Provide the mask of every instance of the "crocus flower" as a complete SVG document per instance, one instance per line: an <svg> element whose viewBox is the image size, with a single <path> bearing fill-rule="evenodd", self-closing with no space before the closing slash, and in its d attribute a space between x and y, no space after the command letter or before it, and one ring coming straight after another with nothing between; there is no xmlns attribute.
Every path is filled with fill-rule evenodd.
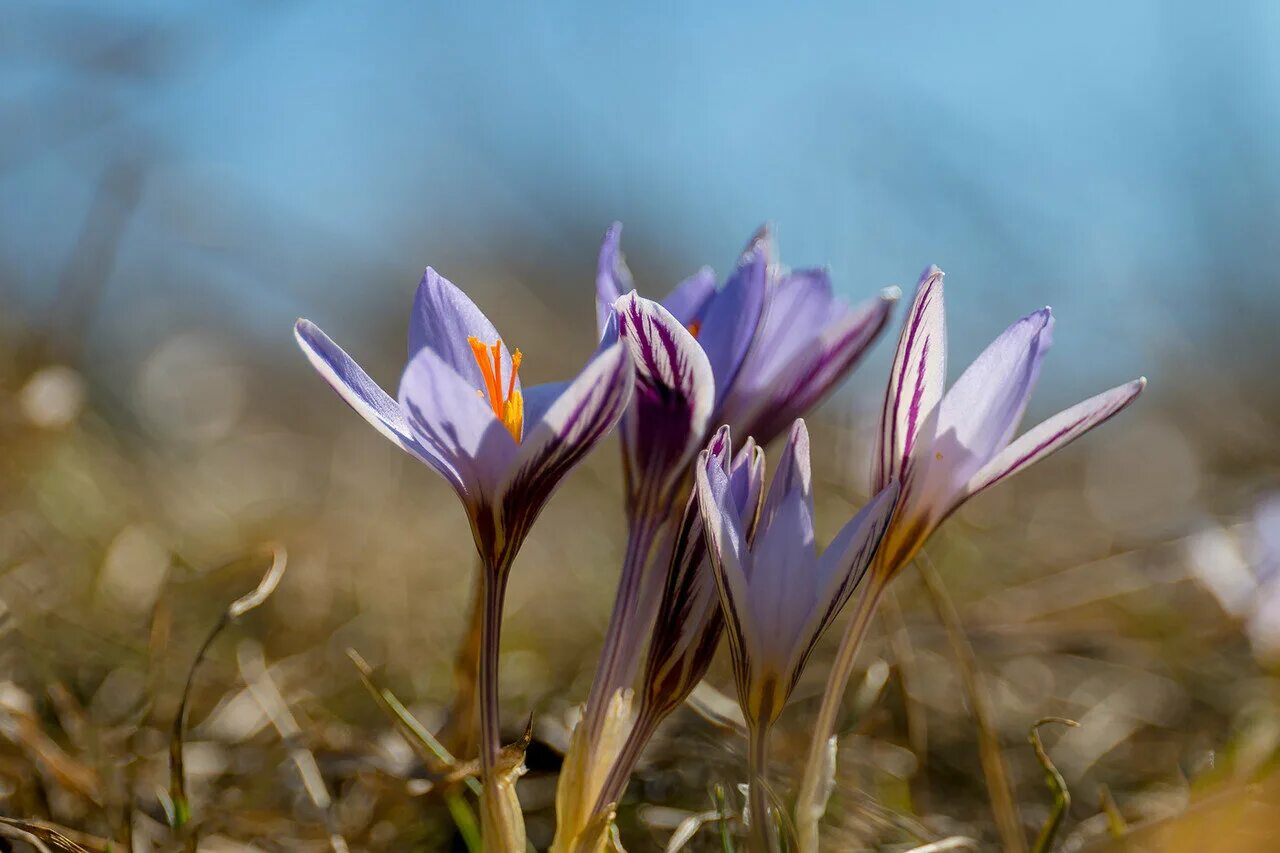
<svg viewBox="0 0 1280 853"><path fill-rule="evenodd" d="M1144 378L1125 383L1064 410L1014 439L1052 338L1053 318L1049 307L1033 312L1009 326L965 371L948 392L946 388L943 271L931 266L922 276L900 338L886 391L872 473L873 491L896 478L903 492L865 589L833 665L813 738L796 815L801 851L817 850L816 823L822 812L822 760L853 665L854 653L881 592L892 578L910 562L934 530L970 497L1029 467L1115 415L1135 400L1146 384Z"/></svg>
<svg viewBox="0 0 1280 853"><path fill-rule="evenodd" d="M736 688L750 736L752 835L756 849L774 850L765 791L769 730L781 713L817 641L842 608L869 567L889 523L899 492L896 481L886 486L840 532L820 556L816 549L808 431L802 419L796 421L769 490L753 541L748 540L751 506L743 507L732 494L732 483L722 463L705 450L696 469L698 498L728 636Z"/></svg>
<svg viewBox="0 0 1280 853"><path fill-rule="evenodd" d="M714 273L705 268L679 284L660 304L636 295L620 249L620 224L607 232L600 254L597 277L597 314L601 329L615 316L637 366L636 395L621 425L629 538L614 608L581 726L598 732L613 696L633 681L668 578L677 570L680 517L692 490L691 465L713 429L727 422L739 435L752 435L763 445L825 397L859 359L882 330L895 297L890 291L856 308L835 297L825 270L786 271L772 263L772 240L763 228L752 239L724 284L717 289ZM578 784L586 763L612 759L607 756L570 755L561 787L579 785L589 807L595 793ZM558 826L556 850L570 849L563 840L575 830ZM582 750L594 751L595 736L579 739ZM714 646L717 630L705 638Z"/></svg>
<svg viewBox="0 0 1280 853"><path fill-rule="evenodd" d="M409 359L400 382L398 399L391 398L351 358L310 321L300 319L295 326L296 339L313 366L351 407L387 438L440 474L453 488L463 504L482 563L485 600L480 670L481 756L486 792L485 827L494 849L523 849L522 826L512 827L510 800L514 790L503 790L495 772L500 748L497 713L497 662L502 603L510 567L531 526L561 480L617 422L630 401L633 383L631 362L614 329L607 329L595 354L577 376L567 382L523 388L518 375L523 354L510 351L493 325L463 292L428 267L417 290L409 330Z"/></svg>
<svg viewBox="0 0 1280 853"><path fill-rule="evenodd" d="M855 309L833 295L827 274L822 270L785 271L772 264L772 239L764 228L753 237L724 285L716 289L714 275L706 268L678 285L660 305L635 294L620 248L620 226L615 224L605 236L597 276L597 310L602 325L614 311L637 366L636 395L621 425L628 500L629 545L604 657L592 694L598 705L615 689L631 681L639 662L639 652L653 619L658 596L671 567L676 526L691 490L690 465L721 423L766 445L796 418L818 403L847 373L884 326L894 298L889 292Z"/></svg>
<svg viewBox="0 0 1280 853"><path fill-rule="evenodd" d="M641 751L661 721L683 703L710 668L724 626L715 579L708 566L702 517L696 492L690 495L676 537L671 571L667 575L640 682L638 707L633 728L629 731L597 799L597 813L619 800ZM764 450L749 437L733 456L729 426L719 428L705 452L709 463L720 466L728 480L728 491L749 540L754 534L764 495Z"/></svg>

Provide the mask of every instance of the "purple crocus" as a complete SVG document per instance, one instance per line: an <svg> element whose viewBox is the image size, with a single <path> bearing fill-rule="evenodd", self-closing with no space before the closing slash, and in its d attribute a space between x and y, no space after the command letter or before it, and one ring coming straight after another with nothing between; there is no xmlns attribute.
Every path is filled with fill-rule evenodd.
<svg viewBox="0 0 1280 853"><path fill-rule="evenodd" d="M492 324L462 291L428 267L417 290L409 330L409 356L396 399L391 398L351 358L310 321L300 319L295 326L296 339L313 366L351 407L394 443L444 476L462 501L483 566L484 608L480 668L481 758L485 787L485 829L494 849L523 849L523 826L512 826L510 803L500 802L515 795L497 776L499 752L497 669L502 604L510 567L535 519L561 480L617 422L631 399L633 375L630 359L613 326L607 329L597 350L580 373L570 381L524 388L518 375L522 354L508 349Z"/></svg>
<svg viewBox="0 0 1280 853"><path fill-rule="evenodd" d="M820 402L852 368L883 328L896 295L888 291L860 306L852 307L834 295L826 270L785 270L773 263L772 239L764 228L754 235L722 287L707 268L681 282L660 304L636 295L620 249L621 226L614 224L605 235L597 272L597 314L601 329L616 315L622 337L630 345L637 373L635 398L621 425L629 536L617 597L582 723L590 735L579 742L591 751L614 694L633 681L666 584L682 558L677 551L682 511L691 495L693 460L718 425L729 424L735 433L767 444L793 420ZM599 756L570 756L570 766L600 760ZM555 849L568 849L563 839L573 829L559 828ZM577 772L563 775L562 787L577 784ZM710 619L705 610L675 614ZM708 632L712 649L719 631ZM689 633L697 633L700 625L687 625Z"/></svg>
<svg viewBox="0 0 1280 853"><path fill-rule="evenodd" d="M636 395L621 424L630 540L601 667L589 701L587 719L591 721L593 707L603 708L612 692L632 681L671 561L676 528L691 489L690 466L716 426L727 423L736 433L766 444L793 420L818 403L847 373L884 326L894 297L889 293L855 308L834 296L825 270L785 271L772 263L772 239L764 228L755 234L724 284L717 289L712 271L704 269L679 284L661 304L637 296L620 250L620 226L616 224L607 232L601 251L597 279L597 310L601 328L616 311L622 337L630 345L637 372Z"/></svg>
<svg viewBox="0 0 1280 853"><path fill-rule="evenodd" d="M970 497L1029 467L1117 414L1137 398L1147 382L1143 377L1118 386L1064 410L1014 439L1051 341L1054 321L1049 307L1030 313L1001 333L946 391L946 343L942 271L932 266L921 277L898 344L886 392L872 474L872 491L896 479L901 483L902 496L833 665L813 736L796 815L801 851L817 851L817 821L824 807L821 793L823 760L860 640L879 597L890 580L910 562L934 530Z"/></svg>
<svg viewBox="0 0 1280 853"><path fill-rule="evenodd" d="M769 732L783 709L817 641L843 607L869 567L887 527L899 493L897 482L888 483L840 532L820 556L816 549L808 431L803 420L796 420L763 507L752 542L748 532L755 508L738 500L723 462L704 450L696 470L698 498L728 636L736 688L750 737L752 836L755 850L775 850L765 793Z"/></svg>
<svg viewBox="0 0 1280 853"><path fill-rule="evenodd" d="M702 516L696 491L687 502L675 539L672 566L666 577L656 621L647 650L633 726L622 745L597 800L596 813L605 811L621 797L641 752L663 719L682 704L706 673L712 661L723 630L723 619L715 579L708 565ZM764 450L749 437L734 454L728 426L721 426L702 455L724 472L735 508L749 542L754 535L764 496Z"/></svg>

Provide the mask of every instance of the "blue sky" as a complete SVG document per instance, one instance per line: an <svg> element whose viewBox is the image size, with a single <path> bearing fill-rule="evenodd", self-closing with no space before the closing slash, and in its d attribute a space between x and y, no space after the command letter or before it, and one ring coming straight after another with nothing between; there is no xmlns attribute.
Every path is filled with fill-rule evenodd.
<svg viewBox="0 0 1280 853"><path fill-rule="evenodd" d="M479 11L478 4L18 3L0 57L0 90L14 131L0 149L0 260L30 305L38 307L57 279L106 172L122 163L142 162L137 205L112 268L101 346L128 328L129 309L155 289L216 304L226 325L268 340L298 314L360 317L405 301L423 265L469 269L486 263L581 270L586 288L598 237L612 219L621 219L637 277L671 276L708 262L723 269L757 223L774 222L787 261L828 264L841 289L854 298L888 284L909 285L928 262L948 270L955 358L963 360L1016 315L1050 303L1059 316L1052 395L1145 372L1158 382L1165 354L1230 321L1230 311L1280 314L1280 287L1269 269L1280 213L1280 54L1280 4L1242 1L1225 12L1190 3L1001 4L997 3L651 4L627 12L608 4L541 3Z"/></svg>

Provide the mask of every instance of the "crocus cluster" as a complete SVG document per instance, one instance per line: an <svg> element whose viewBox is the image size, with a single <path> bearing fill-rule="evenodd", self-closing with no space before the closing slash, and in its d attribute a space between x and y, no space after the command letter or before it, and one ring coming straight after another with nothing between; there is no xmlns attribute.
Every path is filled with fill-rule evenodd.
<svg viewBox="0 0 1280 853"><path fill-rule="evenodd" d="M346 402L387 438L441 475L459 495L480 560L479 752L485 849L522 852L527 844L514 784L523 767L499 741L497 670L503 602L510 570L536 518L563 478L616 424L621 436L628 536L616 596L597 671L561 772L554 851L595 851L604 848L615 806L650 736L705 676L723 634L727 639L737 693L749 731L751 844L756 851L779 848L767 791L768 738L816 644L857 591L857 603L828 679L795 815L800 850L817 850L817 822L823 812L828 743L861 636L881 592L941 523L969 497L1023 469L1120 411L1139 394L1144 380L1122 385L1067 410L1013 439L1050 342L1053 320L1048 308L1032 313L1004 331L945 394L945 328L940 270L925 271L905 323L887 386L868 502L818 554L808 433L802 418L844 378L887 324L893 290L853 307L835 295L825 269L788 270L777 263L768 230L757 231L722 285L708 268L679 283L661 303L638 295L620 252L620 225L611 227L600 252L596 285L598 347L579 373L565 382L525 388L518 374L523 360L464 293L428 267L418 288L410 320L408 358L394 399L314 325L300 319L294 334L312 364ZM790 429L781 459L766 493L764 446Z"/></svg>

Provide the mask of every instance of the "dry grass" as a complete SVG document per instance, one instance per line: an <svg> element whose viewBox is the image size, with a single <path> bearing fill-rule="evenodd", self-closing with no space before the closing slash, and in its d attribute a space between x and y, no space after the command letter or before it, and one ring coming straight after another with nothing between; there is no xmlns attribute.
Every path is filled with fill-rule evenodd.
<svg viewBox="0 0 1280 853"><path fill-rule="evenodd" d="M40 329L11 320L0 336L0 598L4 680L0 687L0 812L39 823L16 829L57 850L42 825L91 850L173 850L187 842L166 817L169 733L195 652L228 605L258 584L268 540L288 547L291 565L274 597L219 635L193 685L185 760L193 823L203 850L465 849L450 806L472 795L413 748L366 690L346 651L354 648L426 728L439 731L454 698L452 662L468 621L472 553L462 517L446 487L359 423L293 358L283 364L203 330L178 334L117 376L57 368ZM1197 531L1244 521L1257 490L1280 466L1275 413L1239 408L1227 429L1196 407L1155 393L1113 426L965 509L929 548L978 669L990 736L1029 844L1054 804L1026 735L1034 722L1051 714L1079 720L1080 728L1045 728L1044 742L1073 795L1056 849L1091 850L1126 826L1125 850L1262 850L1276 825L1280 686L1193 571ZM916 574L901 577L859 658L863 675L851 689L827 836L832 849L905 849L959 836L991 848L998 838L962 666ZM534 737L520 789L532 839L540 848L551 838L555 776L576 703L584 699L620 558L621 521L616 446L609 443L575 473L544 515L514 570L501 675L506 734L514 740L532 713ZM714 811L717 785L734 809L745 773L744 743L688 709L669 719L646 754L619 816L629 850L658 849L690 814ZM840 400L814 421L822 534L863 494L866 424L836 417L849 407ZM824 670L816 658L777 731L775 779L784 791L796 778ZM721 849L712 819L687 849ZM718 665L710 681L727 689L727 672Z"/></svg>

